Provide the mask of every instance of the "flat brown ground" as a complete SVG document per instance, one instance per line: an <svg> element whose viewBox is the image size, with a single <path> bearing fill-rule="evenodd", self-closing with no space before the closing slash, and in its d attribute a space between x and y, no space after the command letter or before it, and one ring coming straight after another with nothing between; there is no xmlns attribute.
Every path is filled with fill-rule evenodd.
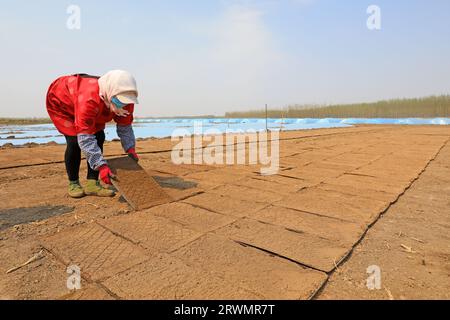
<svg viewBox="0 0 450 320"><path fill-rule="evenodd" d="M62 161L64 146L45 146L0 150L0 298L5 299L351 299L407 299L450 298L450 126L362 126L351 128L288 132L281 134L280 151L280 172L272 177L259 175L259 166L172 165L170 151L175 143L167 139L152 139L138 142L142 166L150 173L166 181L166 191L174 198L174 202L133 213L119 195L111 199L87 197L79 200L69 199L66 194L67 182ZM81 268L82 290L71 292L66 286L70 264ZM381 273L381 290L367 290L367 268L373 265L379 266ZM120 143L112 142L105 145L107 156L121 155ZM42 249L42 258L12 272L5 271L22 264ZM80 175L86 174L84 163Z"/></svg>

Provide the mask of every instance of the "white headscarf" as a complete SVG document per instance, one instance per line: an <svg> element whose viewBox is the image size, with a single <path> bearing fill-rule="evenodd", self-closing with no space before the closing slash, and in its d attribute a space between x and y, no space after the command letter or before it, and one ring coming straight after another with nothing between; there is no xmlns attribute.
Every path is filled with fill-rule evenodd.
<svg viewBox="0 0 450 320"><path fill-rule="evenodd" d="M113 97L119 94L127 92L135 92L137 97L138 93L136 82L133 76L129 72L121 70L113 70L100 77L98 81L99 85L99 92L100 96L105 103L109 105Z"/></svg>

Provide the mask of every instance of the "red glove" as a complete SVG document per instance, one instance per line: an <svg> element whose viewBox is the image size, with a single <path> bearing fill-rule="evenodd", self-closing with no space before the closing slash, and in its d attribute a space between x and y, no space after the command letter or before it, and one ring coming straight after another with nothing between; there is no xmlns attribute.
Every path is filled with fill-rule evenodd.
<svg viewBox="0 0 450 320"><path fill-rule="evenodd" d="M99 177L104 183L110 185L111 183L111 179L109 178L114 178L115 176L107 165L105 164L106 165L102 165L99 169Z"/></svg>
<svg viewBox="0 0 450 320"><path fill-rule="evenodd" d="M136 152L135 149L136 148L131 148L127 150L128 156L130 157L137 162L139 161L139 157Z"/></svg>

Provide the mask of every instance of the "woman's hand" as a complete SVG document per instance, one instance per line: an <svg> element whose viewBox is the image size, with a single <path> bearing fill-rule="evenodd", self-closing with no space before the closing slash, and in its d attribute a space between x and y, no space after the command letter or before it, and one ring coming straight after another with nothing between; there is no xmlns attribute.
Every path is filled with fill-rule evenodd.
<svg viewBox="0 0 450 320"><path fill-rule="evenodd" d="M112 111L118 116L121 117L126 117L130 114L129 111L128 111L124 109L120 109L114 108L117 109Z"/></svg>
<svg viewBox="0 0 450 320"><path fill-rule="evenodd" d="M99 178L106 184L111 185L111 178L115 178L115 176L112 172L110 168L106 165L102 165L99 169Z"/></svg>

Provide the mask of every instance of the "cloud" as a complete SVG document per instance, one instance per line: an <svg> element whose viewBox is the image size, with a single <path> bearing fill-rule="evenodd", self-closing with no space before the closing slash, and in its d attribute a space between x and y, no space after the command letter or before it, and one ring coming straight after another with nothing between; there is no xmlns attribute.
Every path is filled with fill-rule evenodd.
<svg viewBox="0 0 450 320"><path fill-rule="evenodd" d="M219 109L225 110L246 108L262 106L267 100L268 90L273 82L288 60L280 48L266 21L266 12L260 8L252 5L231 4L225 8L224 13L212 29L211 47L207 54L208 55L209 73L212 81L215 85L211 88L216 98L221 96Z"/></svg>
<svg viewBox="0 0 450 320"><path fill-rule="evenodd" d="M252 73L262 71L269 64L276 62L281 56L277 50L272 36L264 21L265 14L263 11L243 5L232 5L227 7L223 16L220 20L213 32L212 48L210 54L213 63L222 65L228 70L233 70L240 73Z"/></svg>
<svg viewBox="0 0 450 320"><path fill-rule="evenodd" d="M144 92L152 92L143 104L160 106L159 114L212 114L222 114L226 111L262 107L266 103L273 103L268 96L279 96L276 82L289 72L293 60L289 53L282 50L267 21L269 12L265 6L233 1L223 4L218 15L192 21L183 21L183 29L190 41L183 42L177 50L165 51L163 57L157 60L153 60L146 70L139 70L144 75L152 74L151 81L147 80L142 84Z"/></svg>
<svg viewBox="0 0 450 320"><path fill-rule="evenodd" d="M194 46L190 44L178 51L169 53L163 60L158 62L152 72L157 80L152 84L157 87L149 88L148 92L156 91L151 103L155 105L165 105L164 110L169 110L175 114L189 114L195 109L197 113L210 114L214 113L219 114L234 108L245 108L263 105L268 86L273 82L273 72L280 69L280 64L284 64L284 56L278 48L274 37L267 25L265 20L266 14L264 10L251 5L233 2L225 4L220 15L213 17L207 21L199 21L197 25L187 27L199 40L199 46ZM185 109L180 109L181 104Z"/></svg>

